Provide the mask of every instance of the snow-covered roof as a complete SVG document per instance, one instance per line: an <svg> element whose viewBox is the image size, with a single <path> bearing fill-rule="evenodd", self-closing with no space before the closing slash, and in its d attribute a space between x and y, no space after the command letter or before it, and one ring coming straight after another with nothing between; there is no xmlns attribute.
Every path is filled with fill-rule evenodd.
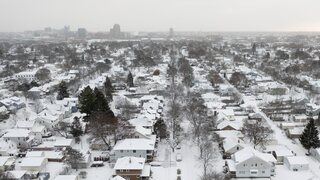
<svg viewBox="0 0 320 180"><path fill-rule="evenodd" d="M308 165L309 163L305 156L289 156L291 157L286 157L288 161L289 164L292 165Z"/></svg>
<svg viewBox="0 0 320 180"><path fill-rule="evenodd" d="M19 128L32 128L34 126L35 122L34 120L24 121L26 120L19 120L18 122L17 120L16 127Z"/></svg>
<svg viewBox="0 0 320 180"><path fill-rule="evenodd" d="M78 180L77 175L59 175L54 179L57 180L77 180L77 178Z"/></svg>
<svg viewBox="0 0 320 180"><path fill-rule="evenodd" d="M26 157L43 157L44 156L44 152L42 151L29 151L28 153L27 151Z"/></svg>
<svg viewBox="0 0 320 180"><path fill-rule="evenodd" d="M229 126L235 129L236 130L241 130L239 129L243 126L242 125L240 122L225 120L222 121L222 122L217 125L218 130L219 129L223 129Z"/></svg>
<svg viewBox="0 0 320 180"><path fill-rule="evenodd" d="M237 138L226 138L228 139L224 139L223 142L223 147L226 152L230 150L231 149L236 146L245 147L245 146L242 140L241 140Z"/></svg>
<svg viewBox="0 0 320 180"><path fill-rule="evenodd" d="M116 145L114 146L113 150L154 150L155 142L151 140L147 139L123 139L125 140L118 141Z"/></svg>
<svg viewBox="0 0 320 180"><path fill-rule="evenodd" d="M146 164L143 168L140 176L143 177L149 177L150 175L151 170L151 166Z"/></svg>
<svg viewBox="0 0 320 180"><path fill-rule="evenodd" d="M21 162L20 166L25 167L38 167L43 165L43 162L47 159L44 157L26 157L28 158L23 158Z"/></svg>
<svg viewBox="0 0 320 180"><path fill-rule="evenodd" d="M27 171L23 170L16 170L14 171L7 171L6 174L11 177L16 179L20 179L25 175Z"/></svg>
<svg viewBox="0 0 320 180"><path fill-rule="evenodd" d="M10 157L8 156L2 156L4 157L0 157L0 167L5 165L5 164L8 160Z"/></svg>
<svg viewBox="0 0 320 180"><path fill-rule="evenodd" d="M117 176L114 177L110 180L126 180L122 177L117 175Z"/></svg>
<svg viewBox="0 0 320 180"><path fill-rule="evenodd" d="M286 146L282 145L271 145L267 146L266 152L267 151L274 151L278 157L281 156L279 157L293 156L292 150L291 152Z"/></svg>
<svg viewBox="0 0 320 180"><path fill-rule="evenodd" d="M144 167L145 162L145 158L131 157L122 157L124 158L119 158L116 162L115 166L114 167L115 170L142 170Z"/></svg>
<svg viewBox="0 0 320 180"><path fill-rule="evenodd" d="M146 117L140 117L142 116L129 120L130 124L134 126L151 126L149 127L153 126L153 121L149 119Z"/></svg>
<svg viewBox="0 0 320 180"><path fill-rule="evenodd" d="M249 159L253 157L257 157L269 163L272 162L276 162L276 160L272 154L264 153L260 152L256 150L251 147L245 147L245 148L239 151L234 154L234 159L236 163L240 163Z"/></svg>
<svg viewBox="0 0 320 180"><path fill-rule="evenodd" d="M30 130L22 129L9 129L7 133L6 134L5 133L3 137L7 138L20 137L28 137L30 133Z"/></svg>
<svg viewBox="0 0 320 180"><path fill-rule="evenodd" d="M73 141L73 139L58 139L54 144L54 146L63 147L67 147L72 145Z"/></svg>

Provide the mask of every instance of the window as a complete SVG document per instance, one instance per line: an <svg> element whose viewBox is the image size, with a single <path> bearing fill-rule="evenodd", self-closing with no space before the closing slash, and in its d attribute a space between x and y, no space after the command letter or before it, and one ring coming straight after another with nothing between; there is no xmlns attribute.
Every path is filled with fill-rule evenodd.
<svg viewBox="0 0 320 180"><path fill-rule="evenodd" d="M123 153L123 150L120 150L120 153Z"/></svg>
<svg viewBox="0 0 320 180"><path fill-rule="evenodd" d="M258 170L252 170L251 169L250 174L254 175L258 173Z"/></svg>
<svg viewBox="0 0 320 180"><path fill-rule="evenodd" d="M236 149L239 150L239 149L238 145Z"/></svg>
<svg viewBox="0 0 320 180"><path fill-rule="evenodd" d="M262 171L263 175L265 172L263 169Z"/></svg>
<svg viewBox="0 0 320 180"><path fill-rule="evenodd" d="M255 165L257 168L257 163Z"/></svg>
<svg viewBox="0 0 320 180"><path fill-rule="evenodd" d="M136 153L136 150L133 150L133 153Z"/></svg>

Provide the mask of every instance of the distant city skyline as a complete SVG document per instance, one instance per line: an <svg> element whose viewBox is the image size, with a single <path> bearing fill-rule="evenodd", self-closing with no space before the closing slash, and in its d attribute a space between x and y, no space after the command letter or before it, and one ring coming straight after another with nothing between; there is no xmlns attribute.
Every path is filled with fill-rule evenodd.
<svg viewBox="0 0 320 180"><path fill-rule="evenodd" d="M172 27L175 32L184 31L220 32L249 31L254 32L269 31L320 31L319 11L320 1L316 0L207 0L66 0L30 0L26 1L18 0L0 0L0 32L20 32L30 30L42 30L46 27L51 27L55 29L60 29L69 24L72 31L77 31L78 28L85 28L90 32L107 32L112 28L114 24L121 24L121 31L128 32L144 31L147 32L159 32L168 31Z"/></svg>

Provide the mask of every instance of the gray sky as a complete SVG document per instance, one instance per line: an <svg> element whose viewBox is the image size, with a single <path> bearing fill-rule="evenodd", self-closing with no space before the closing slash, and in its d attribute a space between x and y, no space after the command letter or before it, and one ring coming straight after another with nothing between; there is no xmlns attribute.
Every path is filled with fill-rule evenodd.
<svg viewBox="0 0 320 180"><path fill-rule="evenodd" d="M320 0L0 0L0 32L42 29L46 27L61 28L65 25L70 25L71 29L75 30L79 27L84 27L91 31L104 31L109 30L114 23L119 23L123 31L167 31L171 26L177 31L320 31Z"/></svg>

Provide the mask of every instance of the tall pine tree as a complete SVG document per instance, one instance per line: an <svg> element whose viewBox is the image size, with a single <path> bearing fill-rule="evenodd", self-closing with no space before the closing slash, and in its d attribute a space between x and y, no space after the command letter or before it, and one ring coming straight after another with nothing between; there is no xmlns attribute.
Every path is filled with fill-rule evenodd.
<svg viewBox="0 0 320 180"><path fill-rule="evenodd" d="M304 148L308 150L308 153L310 153L310 149L312 148L316 148L320 147L320 141L318 135L319 133L314 123L314 120L312 119L311 118L305 129L304 130L304 131L299 139Z"/></svg>
<svg viewBox="0 0 320 180"><path fill-rule="evenodd" d="M61 81L59 85L58 90L57 100L61 100L65 98L69 97L69 92L68 94L67 86L65 81Z"/></svg>
<svg viewBox="0 0 320 180"><path fill-rule="evenodd" d="M107 76L104 84L104 89L106 97L106 99L109 101L107 102L111 102L113 99L112 93L113 89L112 84L109 78Z"/></svg>
<svg viewBox="0 0 320 180"><path fill-rule="evenodd" d="M105 97L103 93L97 88L95 88L94 91L95 98L94 109L92 110L100 112L106 112L110 111L110 106L109 108L108 102Z"/></svg>
<svg viewBox="0 0 320 180"><path fill-rule="evenodd" d="M133 78L133 76L131 72L130 71L127 77L127 86L130 87L134 87Z"/></svg>
<svg viewBox="0 0 320 180"><path fill-rule="evenodd" d="M82 90L78 98L79 98L79 103L80 107L79 108L81 113L86 113L87 116L91 116L90 115L94 109L96 100L96 97L93 91L90 87L91 86L87 86L86 88Z"/></svg>
<svg viewBox="0 0 320 180"><path fill-rule="evenodd" d="M79 117L75 116L74 119L73 123L72 121L71 131L70 133L74 136L72 137L79 138L83 133L83 132Z"/></svg>

